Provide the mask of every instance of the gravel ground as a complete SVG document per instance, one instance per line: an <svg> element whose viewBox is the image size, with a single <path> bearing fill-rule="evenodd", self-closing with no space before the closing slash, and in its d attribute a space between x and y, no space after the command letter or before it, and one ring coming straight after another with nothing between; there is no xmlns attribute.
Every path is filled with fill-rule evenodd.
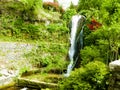
<svg viewBox="0 0 120 90"><path fill-rule="evenodd" d="M11 77L15 76L19 71L20 68L23 68L31 65L29 63L28 61L24 56L24 54L31 51L33 47L33 45L25 43L13 42L0 42L0 85L2 85L11 80L8 80L12 78Z"/></svg>
<svg viewBox="0 0 120 90"><path fill-rule="evenodd" d="M19 62L21 60L26 60L26 57L25 59L24 54L32 50L33 46L29 44L24 43L10 42L0 42L0 62L1 66L0 64L0 70L1 68L5 68L5 66L8 66L6 64L12 65L12 61L14 64L15 62Z"/></svg>

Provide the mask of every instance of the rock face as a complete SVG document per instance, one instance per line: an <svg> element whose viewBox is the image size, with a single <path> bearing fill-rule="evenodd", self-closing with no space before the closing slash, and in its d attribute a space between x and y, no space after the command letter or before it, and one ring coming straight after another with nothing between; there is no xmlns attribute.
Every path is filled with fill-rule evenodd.
<svg viewBox="0 0 120 90"><path fill-rule="evenodd" d="M120 90L120 60L116 60L116 61L111 62L109 65L110 70L112 74L112 76L110 78L110 84L108 90Z"/></svg>

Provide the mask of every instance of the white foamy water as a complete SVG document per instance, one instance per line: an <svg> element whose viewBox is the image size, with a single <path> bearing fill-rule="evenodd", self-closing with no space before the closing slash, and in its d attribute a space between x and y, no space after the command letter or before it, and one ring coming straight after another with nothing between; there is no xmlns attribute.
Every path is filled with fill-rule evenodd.
<svg viewBox="0 0 120 90"><path fill-rule="evenodd" d="M83 16L79 15L74 15L72 18L71 23L72 27L71 25L71 32L70 37L71 35L70 39L70 43L71 45L69 51L70 64L68 65L67 72L65 75L67 78L70 74L70 73L72 70L74 66L74 63L76 63L78 58L78 57L75 58L76 60L74 62L74 57L76 48L76 41L79 42L80 42L82 48L83 41L82 41L83 28L84 27L79 24L81 24L81 21L82 23L81 18L85 18ZM77 31L80 30L79 27L80 29L80 25L82 27L82 30L81 31ZM77 36L76 37L77 33L79 33L80 32L81 33ZM80 40L80 41L77 40L81 39Z"/></svg>
<svg viewBox="0 0 120 90"><path fill-rule="evenodd" d="M73 60L73 58L75 51L75 42L77 30L78 24L79 19L80 21L81 16L80 15L76 15L72 17L72 24L71 33L70 42L71 46L69 50L69 54L70 60L74 61Z"/></svg>

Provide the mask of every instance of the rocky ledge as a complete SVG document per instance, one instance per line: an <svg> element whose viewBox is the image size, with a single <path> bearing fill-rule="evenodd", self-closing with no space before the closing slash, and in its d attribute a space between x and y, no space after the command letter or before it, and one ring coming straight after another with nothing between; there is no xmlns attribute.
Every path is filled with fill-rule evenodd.
<svg viewBox="0 0 120 90"><path fill-rule="evenodd" d="M108 90L120 90L120 60L116 60L112 62L109 64L110 72L111 70L111 75L109 83L109 87Z"/></svg>

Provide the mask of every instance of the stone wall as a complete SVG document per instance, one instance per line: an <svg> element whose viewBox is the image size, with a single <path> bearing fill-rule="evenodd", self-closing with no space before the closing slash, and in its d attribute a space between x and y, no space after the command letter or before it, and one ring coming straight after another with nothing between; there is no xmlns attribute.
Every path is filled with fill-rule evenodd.
<svg viewBox="0 0 120 90"><path fill-rule="evenodd" d="M111 62L109 65L110 70L112 75L111 74L110 81L110 82L108 90L120 90L120 60L116 60L116 61Z"/></svg>

